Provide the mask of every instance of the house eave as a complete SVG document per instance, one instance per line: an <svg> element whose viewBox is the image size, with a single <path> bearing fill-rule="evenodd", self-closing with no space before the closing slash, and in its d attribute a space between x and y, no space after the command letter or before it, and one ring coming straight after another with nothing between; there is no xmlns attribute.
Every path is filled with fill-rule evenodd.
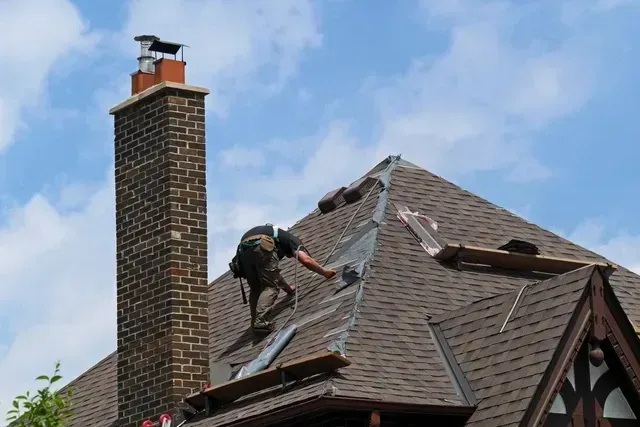
<svg viewBox="0 0 640 427"><path fill-rule="evenodd" d="M316 396L293 405L254 416L218 425L218 427L263 427L267 425L277 425L305 414L320 411L343 410L362 412L378 411L382 413L399 413L406 415L426 416L431 415L446 415L470 418L476 407L471 406L437 405L408 403L404 402L385 401L331 396Z"/></svg>

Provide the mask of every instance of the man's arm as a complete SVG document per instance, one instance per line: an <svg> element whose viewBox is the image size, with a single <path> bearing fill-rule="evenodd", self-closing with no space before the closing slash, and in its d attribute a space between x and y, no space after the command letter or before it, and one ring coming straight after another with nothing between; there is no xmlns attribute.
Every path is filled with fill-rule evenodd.
<svg viewBox="0 0 640 427"><path fill-rule="evenodd" d="M323 276L327 279L332 278L336 274L336 270L330 270L323 267L314 259L310 256L303 250L297 250L293 255L298 258L298 261L304 266L311 271Z"/></svg>

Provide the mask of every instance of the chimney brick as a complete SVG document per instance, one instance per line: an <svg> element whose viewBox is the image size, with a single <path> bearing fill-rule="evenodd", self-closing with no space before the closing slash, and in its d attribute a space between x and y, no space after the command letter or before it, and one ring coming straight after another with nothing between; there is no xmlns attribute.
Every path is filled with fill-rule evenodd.
<svg viewBox="0 0 640 427"><path fill-rule="evenodd" d="M176 417L176 403L208 381L209 363L208 344L206 165L205 161L204 102L208 90L164 81L140 93L111 110L115 124L115 174L117 254L117 281L118 415L121 426L139 426L144 419L155 419L164 412L171 412Z"/></svg>

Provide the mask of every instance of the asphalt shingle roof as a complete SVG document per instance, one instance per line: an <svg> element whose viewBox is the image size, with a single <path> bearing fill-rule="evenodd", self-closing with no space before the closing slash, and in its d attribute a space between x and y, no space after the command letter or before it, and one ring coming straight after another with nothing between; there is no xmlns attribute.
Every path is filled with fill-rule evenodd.
<svg viewBox="0 0 640 427"><path fill-rule="evenodd" d="M467 423L471 427L515 427L519 424L545 372L580 298L583 294L595 267L588 266L542 282L530 285L516 291L481 300L468 306L445 314L431 321L439 325L478 401L478 407ZM515 308L505 325L509 311L515 304Z"/></svg>
<svg viewBox="0 0 640 427"><path fill-rule="evenodd" d="M291 323L304 324L275 362L286 362L324 349L338 343L352 363L333 378L311 381L283 394L265 392L258 404L247 398L236 402L198 425L219 426L328 393L340 396L431 405L467 405L462 396L458 395L446 372L428 327L428 319L491 297L508 299L524 285L533 283L533 279L515 275L460 270L432 258L397 219L394 204L401 204L430 217L438 223L438 234L445 242L496 248L513 239L520 239L536 244L543 255L604 261L605 259L476 196L435 175L402 160L390 170L388 186L383 192L374 191L358 212L338 247L332 264L353 235L357 241L341 260L361 259L368 263L364 278L335 293L340 277L327 281L303 268L298 269L299 303ZM254 342L249 330L249 308L242 304L238 281L226 273L210 284L210 341L212 361L236 365L248 362L263 349L266 341ZM323 262L359 205L357 201L323 215L317 209L295 224L292 231L300 237L316 260ZM640 277L620 267L609 280L629 317L636 324L640 324ZM275 312L275 320L278 325L291 314L292 300L281 293ZM103 373L95 370L94 381L115 385L115 372ZM282 260L283 275L293 283L294 260ZM117 410L115 397L107 397L103 410L115 416ZM75 425L91 425L78 415ZM384 161L371 171L377 172L387 167ZM546 299L538 304L543 311ZM109 365L115 371L115 362Z"/></svg>
<svg viewBox="0 0 640 427"><path fill-rule="evenodd" d="M71 388L73 393L72 398L72 415L68 422L70 426L112 427L117 421L117 353L115 351L60 390L65 393L67 388Z"/></svg>

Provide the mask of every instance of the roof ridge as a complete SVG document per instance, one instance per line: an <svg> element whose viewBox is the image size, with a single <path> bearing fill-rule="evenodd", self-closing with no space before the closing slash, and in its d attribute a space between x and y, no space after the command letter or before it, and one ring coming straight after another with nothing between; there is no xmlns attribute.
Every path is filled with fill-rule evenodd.
<svg viewBox="0 0 640 427"><path fill-rule="evenodd" d="M369 274L369 268L374 258L378 248L378 232L383 223L389 201L389 193L391 185L391 175L401 158L399 154L397 156L389 156L369 172L367 176L371 175L374 170L384 162L388 162L384 170L380 172L378 179L383 188L378 195L378 200L374 209L370 222L374 225L366 234L373 231L373 241L370 246L368 251L358 260L358 264L364 266L364 270L357 284L358 288L355 294L353 304L348 316L346 328L337 339L327 346L329 350L339 352L342 356L346 355L347 343L350 333L356 326L356 319L363 299L366 280ZM364 239L363 235L358 241Z"/></svg>

